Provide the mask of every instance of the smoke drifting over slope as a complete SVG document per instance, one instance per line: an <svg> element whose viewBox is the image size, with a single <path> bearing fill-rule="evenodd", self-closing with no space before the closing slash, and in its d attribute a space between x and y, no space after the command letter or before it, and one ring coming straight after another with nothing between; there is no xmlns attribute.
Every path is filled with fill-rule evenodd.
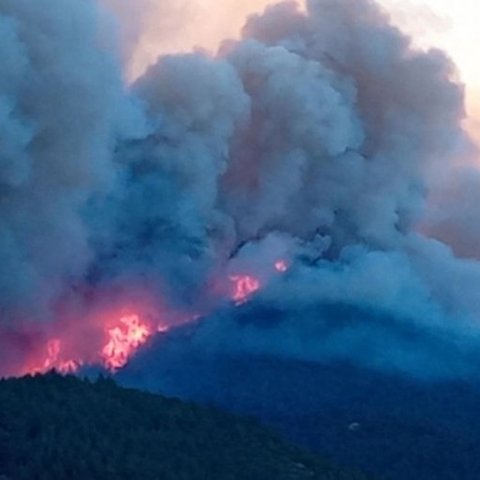
<svg viewBox="0 0 480 480"><path fill-rule="evenodd" d="M0 6L1 58L0 89L0 265L0 374L20 373L35 367L52 337L62 343L55 351L55 362L95 363L115 326L112 316L136 313L153 332L212 312L231 297L237 275L253 275L264 288L253 300L284 312L284 318L265 328L252 311L248 329L227 321L206 321L197 341L216 348L235 348L317 359L326 355L409 370L420 362L432 363L427 346L411 361L412 340L405 341L402 331L416 329L435 338L453 338L467 352L478 343L480 264L475 257L476 176L466 174L460 162L474 152L462 128L463 90L451 61L439 51L417 52L373 2L366 0L310 0L305 12L292 2L281 3L248 20L241 40L226 42L214 58L200 53L164 56L128 89L123 83L112 18L92 0L52 0L33 3L27 0L5 0ZM358 312L346 326L327 305L346 305ZM272 266L281 259L290 269L282 276ZM364 311L375 312L375 326Z"/></svg>

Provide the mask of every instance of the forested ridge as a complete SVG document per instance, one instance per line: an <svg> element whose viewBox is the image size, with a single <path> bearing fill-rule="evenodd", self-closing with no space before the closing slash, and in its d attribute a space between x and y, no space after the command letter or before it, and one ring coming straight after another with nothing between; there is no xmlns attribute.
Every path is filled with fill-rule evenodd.
<svg viewBox="0 0 480 480"><path fill-rule="evenodd" d="M319 457L289 445L274 433L252 419L245 419L211 408L117 386L113 380L101 377L95 381L68 376L64 377L52 372L48 374L0 381L0 480L8 480L151 480L233 480L237 479L260 480L291 479L362 480L366 478L360 473L337 469Z"/></svg>

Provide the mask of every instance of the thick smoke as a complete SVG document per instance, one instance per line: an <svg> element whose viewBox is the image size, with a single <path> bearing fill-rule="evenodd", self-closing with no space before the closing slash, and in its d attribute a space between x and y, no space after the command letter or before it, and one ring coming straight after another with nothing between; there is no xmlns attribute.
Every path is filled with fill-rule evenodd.
<svg viewBox="0 0 480 480"><path fill-rule="evenodd" d="M0 28L2 40L0 50L2 69L0 76L0 115L2 127L0 137L0 183L1 187L0 254L2 268L0 304L3 320L9 322L13 314L29 318L46 315L45 309L72 278L83 274L94 254L89 247L89 233L79 212L93 193L106 190L113 181L114 169L112 160L113 138L125 99L119 79L119 72L110 53L103 50L103 39L99 37L96 10L89 2L67 1L60 0L48 2L48 8L41 2L6 0L0 5Z"/></svg>
<svg viewBox="0 0 480 480"><path fill-rule="evenodd" d="M46 2L32 2L28 0L5 0L0 4L0 61L2 65L0 76L0 304L1 326L14 333L0 330L2 356L9 357L9 349L17 347L16 334L23 333L25 323L50 323L56 321L55 311L62 296L67 295L77 282L82 282L96 255L90 244L92 233L87 226L82 212L92 195L110 191L114 181L116 168L112 156L115 138L127 131L134 118L134 108L123 90L120 73L108 33L108 23L100 25L100 15L93 1L53 0ZM2 366L7 368L10 360L17 362L21 358L1 359ZM28 351L32 346L22 345ZM17 358L24 353L15 352Z"/></svg>
<svg viewBox="0 0 480 480"><path fill-rule="evenodd" d="M225 42L216 57L200 53L164 56L128 89L124 86L113 20L91 0L5 0L0 6L0 60L0 168L0 306L4 330L0 342L6 373L19 363L16 337L29 337L30 322L76 337L92 322L92 312L125 302L147 302L149 315L164 315L166 323L180 321L173 312L205 315L222 302L225 279L237 272L253 274L269 285L246 307L248 321L243 321L243 308L234 313L228 309L206 321L195 337L197 345L208 350L250 351L307 359L346 358L372 365L404 369L442 370L436 363L448 338L467 354L476 347L478 334L480 271L476 246L476 169L471 175L459 163L474 152L461 126L465 103L454 65L441 51L414 51L409 38L391 25L387 16L370 0L310 0L305 11L292 2L281 3L248 20L241 40ZM273 276L268 272L277 258L284 258L291 268L284 276ZM454 177L457 186L444 187Z"/></svg>

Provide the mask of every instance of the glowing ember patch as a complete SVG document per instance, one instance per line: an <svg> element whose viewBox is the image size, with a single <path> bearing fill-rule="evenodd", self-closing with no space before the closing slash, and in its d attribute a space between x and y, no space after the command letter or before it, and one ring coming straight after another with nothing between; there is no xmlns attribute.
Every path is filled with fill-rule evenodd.
<svg viewBox="0 0 480 480"><path fill-rule="evenodd" d="M139 347L146 343L148 339L152 334L150 329L146 324L142 324L138 315L130 315L120 318L120 325L108 330L109 341L102 350L102 356L105 367L112 371L118 370L127 364L130 358L132 357Z"/></svg>
<svg viewBox="0 0 480 480"><path fill-rule="evenodd" d="M232 298L236 305L240 305L246 302L249 298L252 295L256 292L261 288L260 281L256 278L247 274L242 276L230 276L229 278L233 283L233 287Z"/></svg>
<svg viewBox="0 0 480 480"><path fill-rule="evenodd" d="M275 263L275 268L277 272L284 273L288 271L288 265L286 261L284 260L280 260Z"/></svg>

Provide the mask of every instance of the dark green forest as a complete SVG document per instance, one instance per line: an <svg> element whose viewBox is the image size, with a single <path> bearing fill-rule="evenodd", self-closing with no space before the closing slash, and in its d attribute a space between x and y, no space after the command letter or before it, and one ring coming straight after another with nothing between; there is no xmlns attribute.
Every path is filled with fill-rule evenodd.
<svg viewBox="0 0 480 480"><path fill-rule="evenodd" d="M333 480L362 480L366 478L360 473L337 469L319 457L287 444L281 438L252 419L245 419L211 408L117 386L113 380L101 377L95 381L68 376L64 377L52 372L46 375L0 381L0 480L8 480L154 480L236 480L316 479Z"/></svg>

